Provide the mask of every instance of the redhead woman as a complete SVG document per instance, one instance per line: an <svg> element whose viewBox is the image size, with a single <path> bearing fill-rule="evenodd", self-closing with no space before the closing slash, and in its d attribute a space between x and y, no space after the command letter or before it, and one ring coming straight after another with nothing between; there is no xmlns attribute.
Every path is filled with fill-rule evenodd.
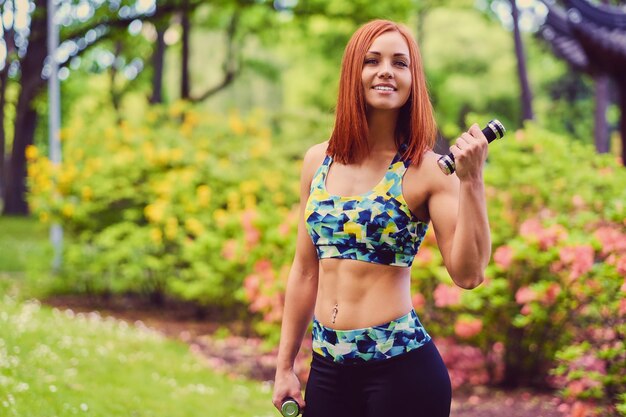
<svg viewBox="0 0 626 417"><path fill-rule="evenodd" d="M471 290L481 283L490 257L491 246L482 172L487 153L487 140L476 123L458 138L450 150L456 160L456 174L443 175L436 163L438 156L432 151L436 127L418 47L405 26L389 21L377 20L365 24L354 33L347 46L343 58L334 130L329 140L312 146L305 154L301 175L301 199L296 252L288 279L273 397L273 403L279 410L284 399L291 397L300 405L304 417L385 417L392 416L439 417L450 416L451 388L448 372L428 331L428 323L422 323L412 306L410 290L411 264L431 223L446 268L455 285ZM300 383L293 369L294 360L311 320L313 350L310 374L303 399Z"/></svg>

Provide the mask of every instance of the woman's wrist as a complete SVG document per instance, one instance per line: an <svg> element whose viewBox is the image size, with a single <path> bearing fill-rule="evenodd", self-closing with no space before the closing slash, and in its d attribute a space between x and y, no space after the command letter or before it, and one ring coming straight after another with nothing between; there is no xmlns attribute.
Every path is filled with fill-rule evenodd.
<svg viewBox="0 0 626 417"><path fill-rule="evenodd" d="M277 374L281 373L285 373L294 372L294 365L292 364L277 364L276 368L276 372Z"/></svg>
<svg viewBox="0 0 626 417"><path fill-rule="evenodd" d="M484 182L482 173L479 174L462 178L459 178L461 186L463 186L471 188L484 188Z"/></svg>

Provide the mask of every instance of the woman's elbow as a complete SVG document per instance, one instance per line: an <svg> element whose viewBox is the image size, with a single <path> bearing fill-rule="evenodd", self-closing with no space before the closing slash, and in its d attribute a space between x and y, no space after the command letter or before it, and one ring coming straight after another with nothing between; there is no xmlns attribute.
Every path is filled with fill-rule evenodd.
<svg viewBox="0 0 626 417"><path fill-rule="evenodd" d="M484 276L481 274L479 275L475 275L460 277L453 277L453 280L456 285L464 289L471 290L479 286L484 280Z"/></svg>
<svg viewBox="0 0 626 417"><path fill-rule="evenodd" d="M290 271L290 278L300 281L309 282L313 282L317 283L319 275L319 264L316 262L310 262L297 259L293 263Z"/></svg>

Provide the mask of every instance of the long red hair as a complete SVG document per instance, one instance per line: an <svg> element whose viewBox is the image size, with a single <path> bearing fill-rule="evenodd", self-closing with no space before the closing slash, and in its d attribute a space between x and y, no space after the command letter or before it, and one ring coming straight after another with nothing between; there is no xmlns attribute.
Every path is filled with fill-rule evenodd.
<svg viewBox="0 0 626 417"><path fill-rule="evenodd" d="M433 148L437 128L424 74L423 65L418 47L410 32L405 26L386 20L373 20L360 27L353 35L347 45L343 56L335 123L327 151L334 159L344 164L358 162L369 154L365 98L361 80L361 74L366 53L376 38L385 32L397 31L404 37L409 49L412 80L411 90L408 100L400 110L395 131L395 139L398 149L404 143L407 149L402 153L403 159L410 159L412 164L420 165L425 151Z"/></svg>

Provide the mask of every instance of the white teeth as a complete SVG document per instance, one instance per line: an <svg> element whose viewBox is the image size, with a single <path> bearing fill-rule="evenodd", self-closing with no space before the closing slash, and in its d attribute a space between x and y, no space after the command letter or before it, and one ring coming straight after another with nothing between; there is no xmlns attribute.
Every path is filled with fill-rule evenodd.
<svg viewBox="0 0 626 417"><path fill-rule="evenodd" d="M383 86L377 86L373 89L384 91L395 91L394 88Z"/></svg>

